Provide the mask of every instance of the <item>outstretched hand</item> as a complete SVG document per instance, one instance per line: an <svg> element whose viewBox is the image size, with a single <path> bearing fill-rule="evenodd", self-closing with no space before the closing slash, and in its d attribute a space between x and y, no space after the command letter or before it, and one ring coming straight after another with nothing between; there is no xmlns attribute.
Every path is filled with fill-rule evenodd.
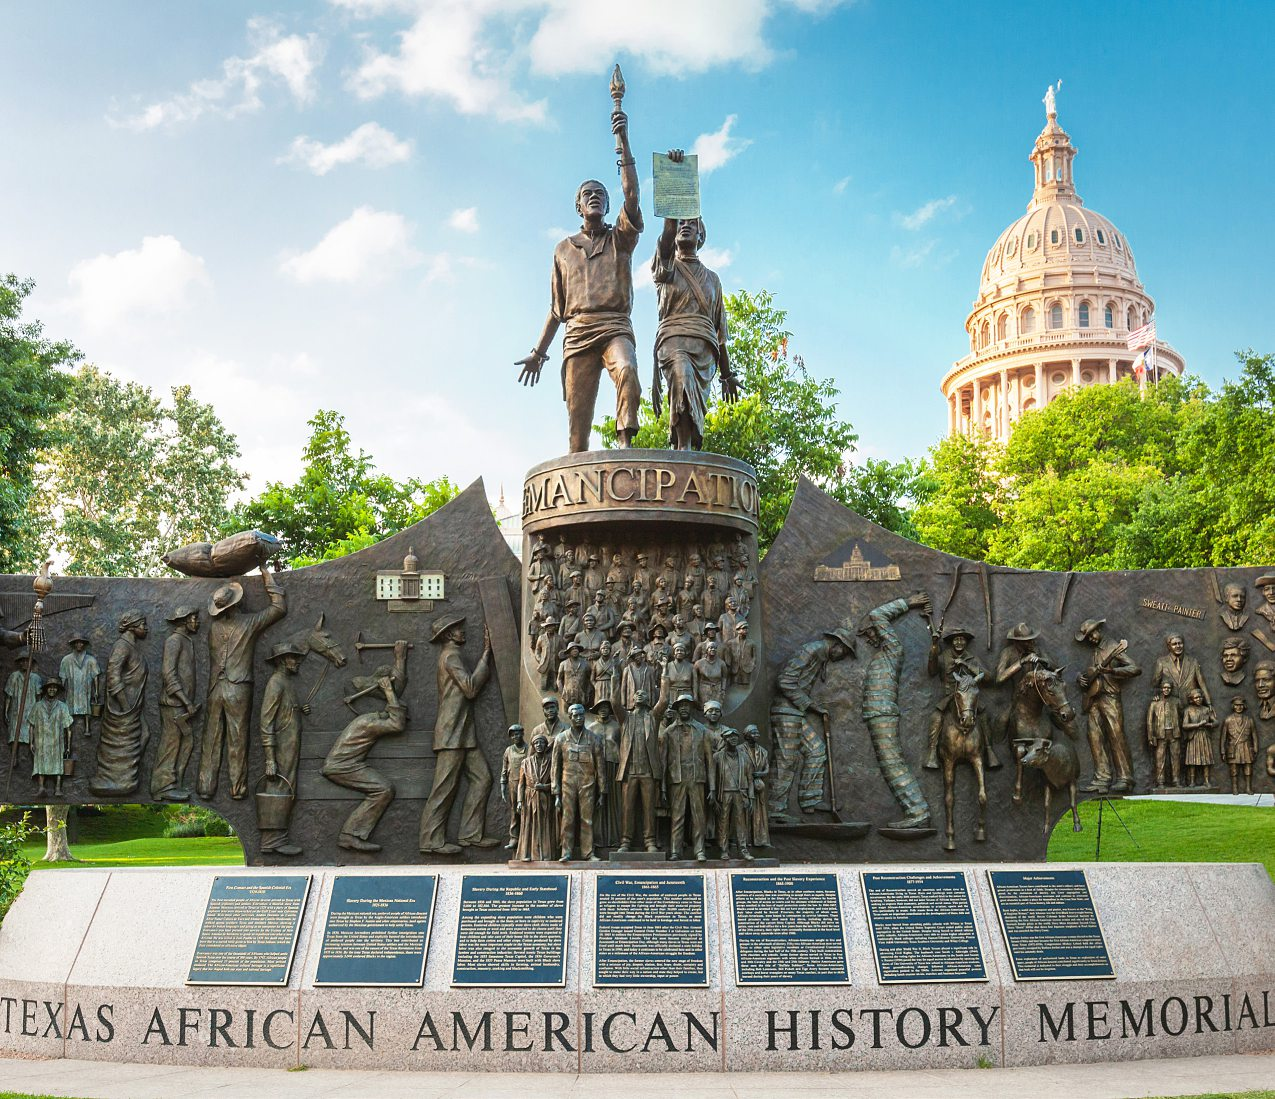
<svg viewBox="0 0 1275 1099"><path fill-rule="evenodd" d="M740 392L738 378L733 373L729 374L722 373L721 378L721 386L722 400L727 403L734 403L739 400Z"/></svg>
<svg viewBox="0 0 1275 1099"><path fill-rule="evenodd" d="M666 153L669 160L675 163L683 163L685 158L685 154L683 150L679 149L671 149Z"/></svg>
<svg viewBox="0 0 1275 1099"><path fill-rule="evenodd" d="M541 370L548 357L541 357L536 351L518 360L514 364L523 368L519 376L519 382L525 386L535 386L540 379Z"/></svg>

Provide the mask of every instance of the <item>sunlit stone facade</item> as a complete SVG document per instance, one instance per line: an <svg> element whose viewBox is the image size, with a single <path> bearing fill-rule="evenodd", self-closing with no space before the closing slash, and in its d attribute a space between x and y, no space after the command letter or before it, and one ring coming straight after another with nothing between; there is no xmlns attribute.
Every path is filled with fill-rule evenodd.
<svg viewBox="0 0 1275 1099"><path fill-rule="evenodd" d="M984 260L979 294L966 320L971 352L952 366L940 385L948 404L949 434L969 434L978 429L1003 442L1022 413L1043 406L1068 387L1112 382L1131 373L1136 353L1127 349L1127 333L1150 320L1155 304L1139 280L1129 242L1108 219L1086 208L1074 188L1073 166L1076 150L1052 110L1031 154L1036 184L1027 212L1001 234ZM1156 343L1156 366L1160 376L1183 373L1183 358L1165 342Z"/></svg>

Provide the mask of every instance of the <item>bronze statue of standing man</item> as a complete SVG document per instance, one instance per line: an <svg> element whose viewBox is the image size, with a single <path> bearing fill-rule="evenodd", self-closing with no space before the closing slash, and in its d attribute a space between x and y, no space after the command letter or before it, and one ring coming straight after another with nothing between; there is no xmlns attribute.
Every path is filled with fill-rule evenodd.
<svg viewBox="0 0 1275 1099"><path fill-rule="evenodd" d="M619 445L629 446L637 432L640 395L635 340L631 320L633 298L632 259L643 225L636 168L629 141L627 115L619 108L624 86L617 66L612 82L612 130L616 137L623 203L614 226L604 221L611 204L606 187L597 180L585 180L577 190L576 208L583 220L581 231L560 242L555 249L551 285L551 305L541 336L530 353L515 363L523 368L518 379L525 385L536 385L548 356L547 351L561 325L567 326L563 342L562 385L569 419L569 453L587 451L601 374L605 367L616 388L616 425Z"/></svg>

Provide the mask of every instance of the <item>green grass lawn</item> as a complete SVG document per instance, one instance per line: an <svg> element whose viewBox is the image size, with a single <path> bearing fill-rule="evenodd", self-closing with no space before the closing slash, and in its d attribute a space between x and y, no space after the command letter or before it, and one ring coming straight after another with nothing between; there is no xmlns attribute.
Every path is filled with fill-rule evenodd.
<svg viewBox="0 0 1275 1099"><path fill-rule="evenodd" d="M167 821L149 806L130 805L114 807L105 812L79 812L77 839L71 843L71 850L78 862L42 863L45 847L43 835L26 844L23 849L36 870L82 867L139 867L169 865L243 865L244 857L240 841L234 837L165 838L162 834ZM37 824L43 821L42 812L35 812L31 817Z"/></svg>
<svg viewBox="0 0 1275 1099"><path fill-rule="evenodd" d="M1102 862L1260 862L1275 878L1275 809L1186 802L1116 800L1103 808L1101 855ZM1078 808L1084 831L1073 833L1068 812L1054 829L1048 851L1048 861L1094 862L1098 830L1099 802L1090 800Z"/></svg>

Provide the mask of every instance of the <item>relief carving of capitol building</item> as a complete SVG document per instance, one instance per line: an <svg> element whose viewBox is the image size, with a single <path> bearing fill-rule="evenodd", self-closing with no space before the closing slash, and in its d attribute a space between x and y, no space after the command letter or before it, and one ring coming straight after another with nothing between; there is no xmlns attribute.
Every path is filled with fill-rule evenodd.
<svg viewBox="0 0 1275 1099"><path fill-rule="evenodd" d="M979 294L965 322L972 350L945 375L940 387L948 403L949 434L971 434L977 426L987 436L1006 442L1014 423L1024 413L1043 406L1067 388L1112 382L1131 375L1138 352L1128 349L1128 334L1151 321L1155 304L1138 278L1130 244L1110 220L1086 208L1074 189L1073 162L1077 152L1067 133L1058 125L1053 90L1046 98L1047 122L1031 153L1036 185L1027 212L1002 233L988 253L982 271ZM1155 341L1155 369L1160 376L1183 373L1184 359L1167 343Z"/></svg>

